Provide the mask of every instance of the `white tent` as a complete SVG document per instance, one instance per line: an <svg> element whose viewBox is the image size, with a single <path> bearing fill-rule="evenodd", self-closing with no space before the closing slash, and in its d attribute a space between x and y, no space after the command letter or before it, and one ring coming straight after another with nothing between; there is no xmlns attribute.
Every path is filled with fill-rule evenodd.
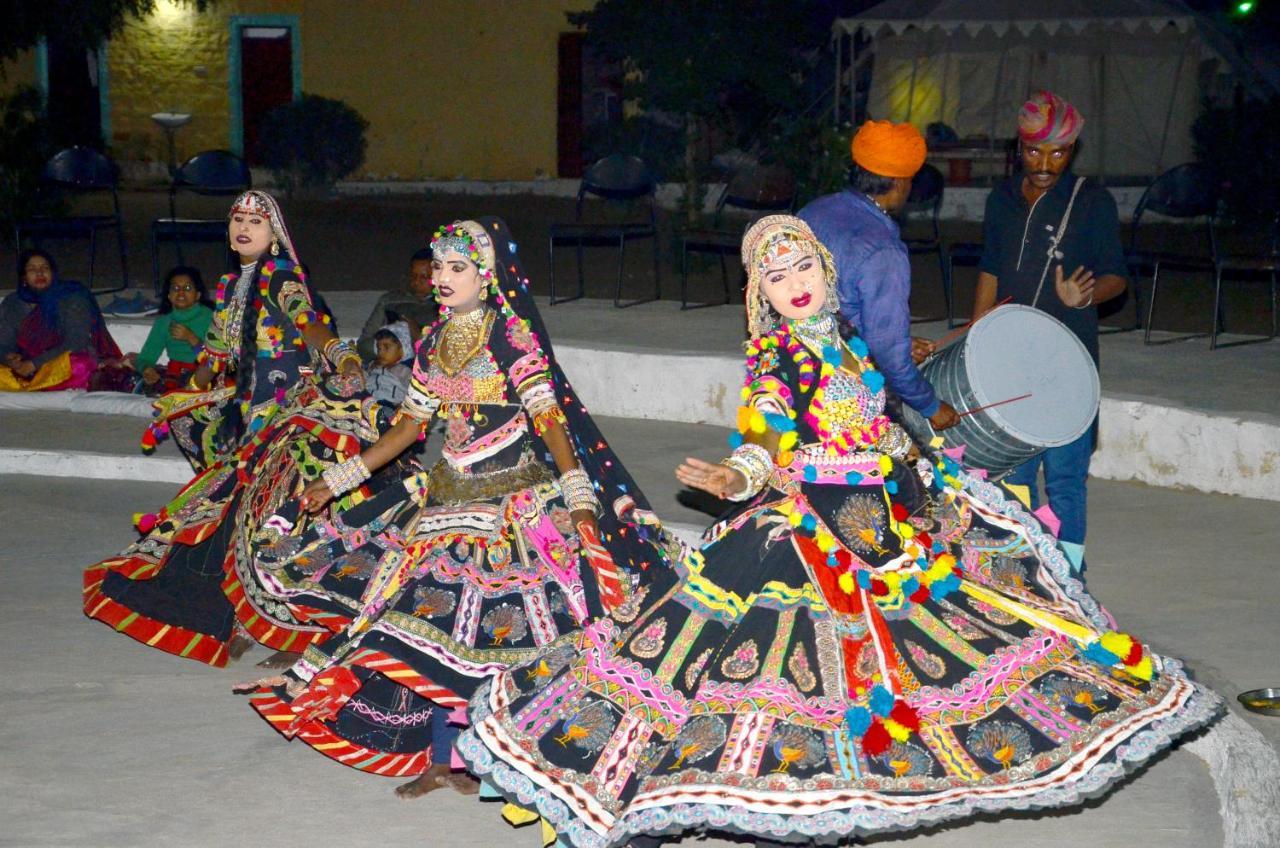
<svg viewBox="0 0 1280 848"><path fill-rule="evenodd" d="M1193 157L1190 130L1202 100L1228 68L1221 54L1230 47L1179 0L1113 0L1105 3L1082 0L888 0L855 17L838 19L833 26L837 47L837 82L846 82L861 64L874 58L866 111L869 118L909 121L923 129L936 120L949 125L963 139L982 139L995 148L1016 134L1016 111L1031 92L1047 88L1071 101L1086 120L1077 170L1087 174L1150 176ZM852 118L853 85L836 85L836 119ZM851 70L841 68L847 45L864 44Z"/></svg>

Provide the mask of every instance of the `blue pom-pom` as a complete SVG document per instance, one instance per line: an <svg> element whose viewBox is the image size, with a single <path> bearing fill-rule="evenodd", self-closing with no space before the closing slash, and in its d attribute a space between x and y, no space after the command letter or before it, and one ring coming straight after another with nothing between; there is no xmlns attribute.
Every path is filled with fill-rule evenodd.
<svg viewBox="0 0 1280 848"><path fill-rule="evenodd" d="M816 467L812 465L806 465L803 470L803 476L806 482L812 483L817 481L818 475Z"/></svg>
<svg viewBox="0 0 1280 848"><path fill-rule="evenodd" d="M846 482L850 485L859 485L863 478L862 474L856 471L848 471L845 476Z"/></svg>
<svg viewBox="0 0 1280 848"><path fill-rule="evenodd" d="M801 526L805 531L813 532L816 528L817 523L815 517L811 515L806 515L802 517Z"/></svg>
<svg viewBox="0 0 1280 848"><path fill-rule="evenodd" d="M936 540L934 540L931 547L933 553L938 554L945 552L945 546L943 542Z"/></svg>
<svg viewBox="0 0 1280 848"><path fill-rule="evenodd" d="M513 255L517 253L517 244L513 241L509 241L508 244L509 252Z"/></svg>
<svg viewBox="0 0 1280 848"><path fill-rule="evenodd" d="M833 567L838 566L838 561L834 554L829 554L827 558L827 565Z"/></svg>
<svg viewBox="0 0 1280 848"><path fill-rule="evenodd" d="M784 433L792 431L796 429L796 425L788 416L775 413L764 413L764 418L769 428L778 433Z"/></svg>
<svg viewBox="0 0 1280 848"><path fill-rule="evenodd" d="M728 437L728 443L731 448L736 450L737 448L741 447L744 442L743 434L735 432Z"/></svg>
<svg viewBox="0 0 1280 848"><path fill-rule="evenodd" d="M1116 655L1102 646L1100 641L1096 641L1085 647L1084 656L1094 662L1104 666L1114 666L1120 662L1120 658Z"/></svg>
<svg viewBox="0 0 1280 848"><path fill-rule="evenodd" d="M870 572L865 570L858 570L855 574L855 580L859 587L865 590L869 590L872 585L872 577Z"/></svg>
<svg viewBox="0 0 1280 848"><path fill-rule="evenodd" d="M898 485L896 481L890 480L885 480L884 487L887 492L892 495L898 493Z"/></svg>
<svg viewBox="0 0 1280 848"><path fill-rule="evenodd" d="M868 370L861 373L861 379L865 386L873 392L879 392L884 388L885 382L885 378L881 372L873 370Z"/></svg>
<svg viewBox="0 0 1280 848"><path fill-rule="evenodd" d="M845 721L850 733L854 736L861 736L865 734L870 727L872 720L871 712L867 708L860 706L854 706L845 711Z"/></svg>
<svg viewBox="0 0 1280 848"><path fill-rule="evenodd" d="M851 352L860 358L866 358L869 354L869 350L864 340L859 337L854 337L848 340L847 345Z"/></svg>
<svg viewBox="0 0 1280 848"><path fill-rule="evenodd" d="M877 685L871 690L869 701L870 710L877 715L881 717L888 717L892 710L894 703L894 697L890 691L881 685Z"/></svg>
<svg viewBox="0 0 1280 848"><path fill-rule="evenodd" d="M901 587L903 593L908 596L913 594L920 588L920 584L918 578L912 575L908 580L904 581Z"/></svg>
<svg viewBox="0 0 1280 848"><path fill-rule="evenodd" d="M842 361L842 357L838 348L833 345L824 345L822 352L823 360L828 364L835 366L839 366Z"/></svg>

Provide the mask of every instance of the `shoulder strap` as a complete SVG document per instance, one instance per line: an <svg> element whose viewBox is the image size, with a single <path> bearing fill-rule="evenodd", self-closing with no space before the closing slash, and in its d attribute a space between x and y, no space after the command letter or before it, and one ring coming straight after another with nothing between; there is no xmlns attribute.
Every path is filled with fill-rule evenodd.
<svg viewBox="0 0 1280 848"><path fill-rule="evenodd" d="M1062 218L1058 227L1050 240L1045 262L1035 296L1031 304L1033 308L1037 307L1050 268L1055 260L1061 261L1062 255L1058 247L1065 234L1073 209L1076 198L1085 181L1083 177L1076 176L1070 197Z"/></svg>

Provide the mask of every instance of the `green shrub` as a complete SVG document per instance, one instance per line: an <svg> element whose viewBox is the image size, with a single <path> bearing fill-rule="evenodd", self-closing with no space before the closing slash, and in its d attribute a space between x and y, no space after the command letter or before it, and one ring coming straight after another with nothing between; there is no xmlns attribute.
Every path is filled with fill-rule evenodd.
<svg viewBox="0 0 1280 848"><path fill-rule="evenodd" d="M263 163L275 173L277 182L291 192L300 187L328 187L355 171L364 163L367 143L365 136L369 124L357 111L342 101L304 93L299 100L277 107L264 117L260 138Z"/></svg>

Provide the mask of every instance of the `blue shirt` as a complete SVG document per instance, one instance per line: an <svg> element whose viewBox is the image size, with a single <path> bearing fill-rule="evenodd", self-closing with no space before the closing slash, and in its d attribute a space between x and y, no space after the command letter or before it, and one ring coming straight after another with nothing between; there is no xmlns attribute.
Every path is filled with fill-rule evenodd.
<svg viewBox="0 0 1280 848"><path fill-rule="evenodd" d="M909 255L896 223L861 192L847 190L815 199L798 213L832 254L838 275L837 288L841 314L857 328L888 385L903 401L925 417L934 415L940 406L936 394L912 360L909 310L910 278Z"/></svg>

